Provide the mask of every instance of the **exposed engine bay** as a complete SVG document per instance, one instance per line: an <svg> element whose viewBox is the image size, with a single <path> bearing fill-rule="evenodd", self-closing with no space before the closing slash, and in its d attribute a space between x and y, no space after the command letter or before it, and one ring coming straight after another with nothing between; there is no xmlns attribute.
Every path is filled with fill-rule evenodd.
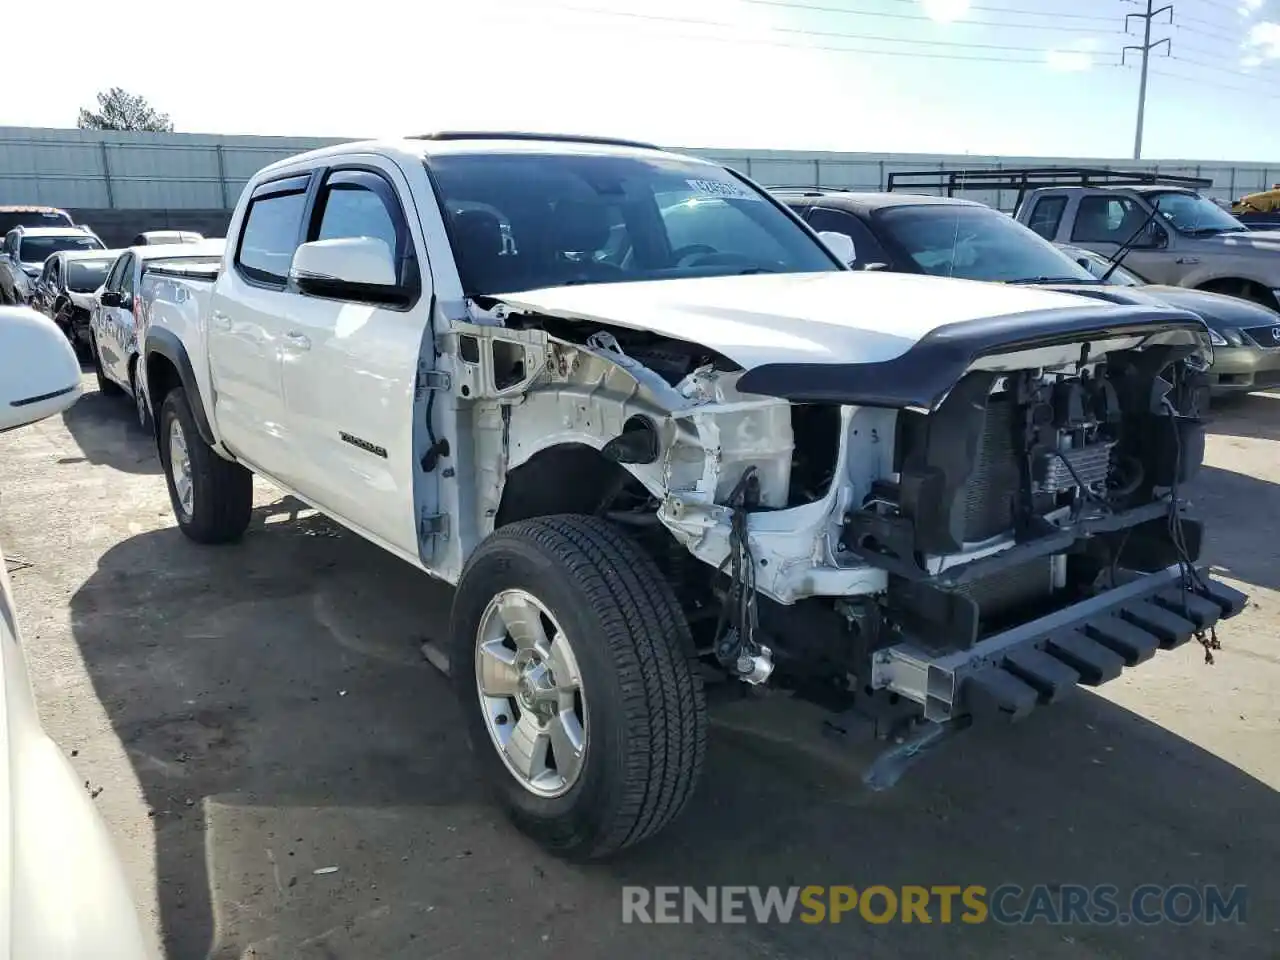
<svg viewBox="0 0 1280 960"><path fill-rule="evenodd" d="M1013 631L1135 589L1209 590L1198 567L1202 530L1187 514L1178 489L1193 478L1203 458L1208 344L1201 327L1180 315L1135 333L1112 325L1072 335L1010 337L1007 349L983 349L957 362L951 343L945 355L958 373L933 399L914 381L899 389L878 364L851 364L845 393L828 368L794 376L783 369L769 386L766 367L746 371L725 354L682 338L595 321L499 308L502 336L520 341L520 368L499 387L495 373L477 378L477 399L518 393L518 404L508 406L493 487L479 502L490 523L513 515L503 504L553 436L594 447L621 470L602 492L596 510L630 529L649 546L684 603L701 656L748 684L776 681L822 697L901 701L935 721L975 711L968 673L1005 668L981 652ZM1080 656L1049 657L1077 681L1088 673L1093 649L1082 643ZM1012 680L1042 701L1044 684L1031 668ZM1209 623L1183 611L1184 640ZM1134 636L1111 642L1105 635L1097 648L1111 658ZM912 351L893 363L931 363ZM1030 643L1032 660L1046 649L1044 638ZM998 705L1024 694L991 694ZM942 382L932 366L919 379Z"/></svg>

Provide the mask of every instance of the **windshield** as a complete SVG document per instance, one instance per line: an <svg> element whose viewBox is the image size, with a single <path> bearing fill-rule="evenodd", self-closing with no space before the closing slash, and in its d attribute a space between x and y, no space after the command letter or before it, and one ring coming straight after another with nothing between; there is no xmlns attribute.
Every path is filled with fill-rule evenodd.
<svg viewBox="0 0 1280 960"><path fill-rule="evenodd" d="M923 204L883 208L875 214L882 233L926 274L974 280L1006 282L1095 282L1091 274L1043 238L1008 216L986 207L956 205Z"/></svg>
<svg viewBox="0 0 1280 960"><path fill-rule="evenodd" d="M1180 232L1191 234L1207 234L1245 231L1249 229L1210 200L1197 194L1178 191L1169 191L1149 195L1159 213Z"/></svg>
<svg viewBox="0 0 1280 960"><path fill-rule="evenodd" d="M562 285L771 272L815 272L841 269L824 247L767 198L716 166L672 159L609 156L513 154L433 156L428 162L449 214L451 241L467 294L484 295Z"/></svg>
<svg viewBox="0 0 1280 960"><path fill-rule="evenodd" d="M52 211L0 211L0 235L5 233L17 226L34 227L68 227L73 226L71 219L65 213Z"/></svg>
<svg viewBox="0 0 1280 960"><path fill-rule="evenodd" d="M92 292L102 285L113 262L110 258L102 260L79 260L69 261L67 265L67 287L70 291L85 293Z"/></svg>
<svg viewBox="0 0 1280 960"><path fill-rule="evenodd" d="M19 250L19 257L22 262L28 264L40 264L54 253L61 251L75 251L101 249L103 245L97 238L87 236L31 236L22 238Z"/></svg>

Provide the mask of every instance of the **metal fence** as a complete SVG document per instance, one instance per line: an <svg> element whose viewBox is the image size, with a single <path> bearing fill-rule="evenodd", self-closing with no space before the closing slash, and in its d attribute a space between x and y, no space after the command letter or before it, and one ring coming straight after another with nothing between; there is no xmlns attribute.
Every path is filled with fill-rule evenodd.
<svg viewBox="0 0 1280 960"><path fill-rule="evenodd" d="M0 127L0 203L38 203L84 210L164 211L169 217L179 210L224 210L233 206L245 182L262 166L295 153L339 141L329 139L144 133ZM883 189L888 172L973 167L995 168L1053 164L1141 170L1213 178L1210 195L1227 201L1280 182L1280 161L1274 164L1182 161L1136 162L1104 158L1046 158L946 155L850 153L679 148L730 165L766 185L817 185L869 190ZM1013 192L965 195L1007 210L1015 200Z"/></svg>

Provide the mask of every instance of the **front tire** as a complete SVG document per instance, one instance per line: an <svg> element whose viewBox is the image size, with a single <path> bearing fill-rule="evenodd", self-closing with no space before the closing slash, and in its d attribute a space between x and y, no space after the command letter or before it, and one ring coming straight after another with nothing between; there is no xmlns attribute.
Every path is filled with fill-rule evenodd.
<svg viewBox="0 0 1280 960"><path fill-rule="evenodd" d="M463 708L470 743L505 809L518 828L558 856L579 860L604 857L657 833L680 813L695 790L705 756L707 713L689 629L673 591L650 557L616 526L598 517L560 515L523 521L498 529L470 557L455 594L451 622L450 673Z"/></svg>
<svg viewBox="0 0 1280 960"><path fill-rule="evenodd" d="M166 395L160 411L158 435L160 455L175 517L183 533L200 544L218 544L236 541L242 536L249 523L252 505L252 473L242 466L222 458L201 438L184 391L180 386Z"/></svg>

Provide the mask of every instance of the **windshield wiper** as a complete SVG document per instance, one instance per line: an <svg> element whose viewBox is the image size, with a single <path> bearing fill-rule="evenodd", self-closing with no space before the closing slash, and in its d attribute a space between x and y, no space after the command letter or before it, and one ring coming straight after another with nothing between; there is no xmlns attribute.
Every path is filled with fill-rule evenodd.
<svg viewBox="0 0 1280 960"><path fill-rule="evenodd" d="M738 271L738 275L743 276L748 275L777 273L777 269L755 266Z"/></svg>
<svg viewBox="0 0 1280 960"><path fill-rule="evenodd" d="M1205 226L1183 230L1190 236L1204 236L1224 234L1229 233L1248 232L1247 228L1241 227L1226 227Z"/></svg>
<svg viewBox="0 0 1280 960"><path fill-rule="evenodd" d="M1149 213L1142 223L1115 252L1109 259L1111 265L1097 281L1102 284L1106 284L1139 239L1156 219L1158 212L1158 208L1153 206Z"/></svg>
<svg viewBox="0 0 1280 960"><path fill-rule="evenodd" d="M1075 277L1063 277L1037 276L1014 279L1003 281L1009 285L1050 284L1090 284L1098 282L1092 278L1086 279Z"/></svg>

